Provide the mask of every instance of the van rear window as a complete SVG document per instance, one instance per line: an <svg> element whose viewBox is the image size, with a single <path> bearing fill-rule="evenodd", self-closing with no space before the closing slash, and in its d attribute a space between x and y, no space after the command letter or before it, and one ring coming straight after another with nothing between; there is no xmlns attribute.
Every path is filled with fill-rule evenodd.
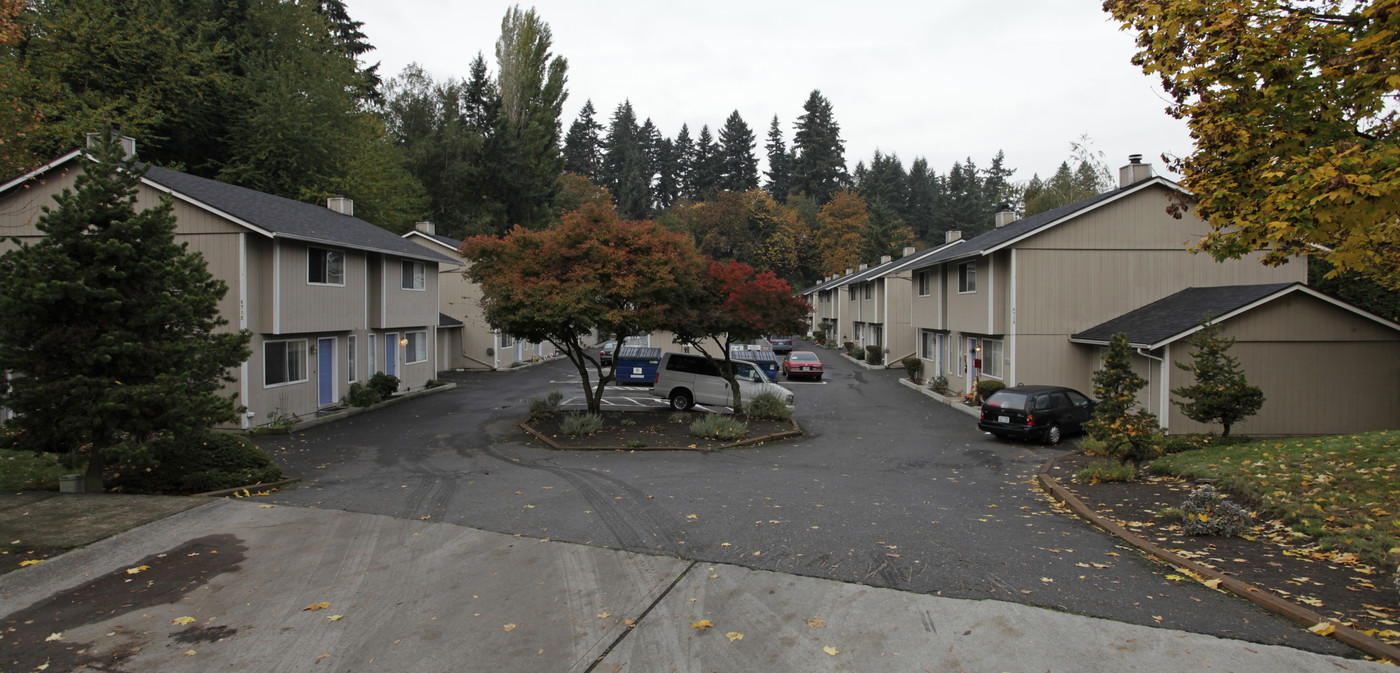
<svg viewBox="0 0 1400 673"><path fill-rule="evenodd" d="M1003 391L998 391L991 396L986 402L987 406L997 408L1020 411L1025 411L1028 398L1028 395L1020 393L1014 393Z"/></svg>

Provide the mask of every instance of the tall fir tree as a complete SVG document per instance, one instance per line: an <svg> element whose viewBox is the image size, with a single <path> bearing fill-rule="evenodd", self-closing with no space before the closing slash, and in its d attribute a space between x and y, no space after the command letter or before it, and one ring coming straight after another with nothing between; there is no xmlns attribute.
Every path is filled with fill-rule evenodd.
<svg viewBox="0 0 1400 673"><path fill-rule="evenodd" d="M930 245L941 245L945 239L941 230L936 227L939 208L939 191L938 176L930 169L926 158L920 157L912 162L907 176L908 210L909 215L907 221L916 237Z"/></svg>
<svg viewBox="0 0 1400 673"><path fill-rule="evenodd" d="M567 59L551 53L552 33L547 23L538 17L533 9L522 11L514 5L502 20L502 31L496 45L498 67L497 84L501 105L502 132L514 143L512 161L515 168L511 188L499 196L505 205L509 223L539 229L553 221L559 176L563 168L563 158L560 146L562 106L567 97Z"/></svg>
<svg viewBox="0 0 1400 673"><path fill-rule="evenodd" d="M663 211L667 210L680 198L682 174L678 151L674 142L670 139L662 138L657 145L656 155L657 159L656 174L654 186L654 204L657 210Z"/></svg>
<svg viewBox="0 0 1400 673"><path fill-rule="evenodd" d="M334 44L340 49L345 57L356 64L359 82L356 86L356 97L363 102L374 104L382 103L383 99L380 89L383 83L378 73L379 62L369 65L362 65L359 60L363 55L375 49L361 29L365 23L353 20L343 0L320 0L316 8L319 13L326 17Z"/></svg>
<svg viewBox="0 0 1400 673"><path fill-rule="evenodd" d="M840 128L833 115L831 103L817 90L813 90L803 107L804 113L798 117L793 145L795 157L792 168L794 190L811 196L819 204L825 204L835 192L845 187L849 181L844 159L844 143L840 137Z"/></svg>
<svg viewBox="0 0 1400 673"><path fill-rule="evenodd" d="M693 176L692 171L695 160L695 152L694 143L690 135L688 125L683 123L674 140L675 181L677 186L677 199L695 199L691 188Z"/></svg>
<svg viewBox="0 0 1400 673"><path fill-rule="evenodd" d="M702 125L702 129L697 137L690 167L688 172L689 180L688 192L691 198L697 200L705 200L711 198L721 187L723 165L719 147L715 141L707 125Z"/></svg>
<svg viewBox="0 0 1400 673"><path fill-rule="evenodd" d="M601 142L599 133L604 127L595 120L596 112L590 99L586 101L565 137L563 170L585 176L596 182L599 177L599 168L601 160Z"/></svg>
<svg viewBox="0 0 1400 673"><path fill-rule="evenodd" d="M1236 339L1221 336L1217 325L1209 315L1202 323L1200 329L1187 340L1191 347L1191 363L1175 362L1176 367L1192 374L1195 382L1190 385L1172 389L1172 394L1182 399L1172 401L1188 418L1203 424L1218 423L1222 425L1222 437L1229 436L1233 425L1257 413L1266 401L1261 388L1249 384L1236 358L1228 354Z"/></svg>
<svg viewBox="0 0 1400 673"><path fill-rule="evenodd" d="M648 162L640 137L640 132L635 113L629 101L623 101L614 112L604 143L603 167L601 184L612 193L621 216L628 219L644 219L649 212L651 202L650 177Z"/></svg>
<svg viewBox="0 0 1400 673"><path fill-rule="evenodd" d="M745 192L758 188L758 164L754 152L756 145L756 140L752 130L735 109L728 118L719 133L721 175L719 183L720 189L735 192Z"/></svg>
<svg viewBox="0 0 1400 673"><path fill-rule="evenodd" d="M788 195L792 188L791 168L788 154L778 117L774 115L771 122L765 146L768 164L768 168L765 172L766 180L764 188L778 203L786 203Z"/></svg>
<svg viewBox="0 0 1400 673"><path fill-rule="evenodd" d="M1147 385L1147 380L1135 373L1132 367L1132 350L1124 333L1113 334L1102 360L1101 367L1093 373L1094 393L1097 403L1089 421L1084 424L1084 430L1089 437L1084 444L1085 451L1125 460L1141 461L1151 457L1157 450L1158 426L1156 416L1143 409L1134 410L1138 405L1137 392Z"/></svg>
<svg viewBox="0 0 1400 673"><path fill-rule="evenodd" d="M80 452L87 461L87 490L100 491L107 462L142 453L149 441L161 435L185 435L237 418L237 394L221 395L222 386L233 381L230 371L249 357L248 332L221 329L227 322L218 311L227 286L209 273L204 258L176 242L172 200L141 212L135 208L142 171L124 159L120 145L107 137L95 146L72 190L64 190L36 223L44 238L0 256L0 369L10 374L10 386L0 396L0 405L17 413L8 423L19 430L15 440L27 450Z"/></svg>

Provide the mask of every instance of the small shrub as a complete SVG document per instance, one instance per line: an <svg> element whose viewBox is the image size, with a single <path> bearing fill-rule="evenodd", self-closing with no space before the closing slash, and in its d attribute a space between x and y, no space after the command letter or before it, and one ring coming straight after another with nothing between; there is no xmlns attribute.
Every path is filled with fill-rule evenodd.
<svg viewBox="0 0 1400 673"><path fill-rule="evenodd" d="M565 417L560 426L562 432L567 435L576 436L592 435L600 430L605 422L601 414L589 413L572 413Z"/></svg>
<svg viewBox="0 0 1400 673"><path fill-rule="evenodd" d="M1239 536L1249 529L1253 515L1242 507L1225 499L1213 486L1208 484L1202 486L1183 502L1180 508L1183 515L1183 531L1189 535L1198 536Z"/></svg>
<svg viewBox="0 0 1400 673"><path fill-rule="evenodd" d="M731 416L716 414L707 414L691 423L690 428L691 434L699 437L723 440L735 440L742 439L747 433L747 423L739 421Z"/></svg>
<svg viewBox="0 0 1400 673"><path fill-rule="evenodd" d="M644 448L646 445L644 441L638 440L632 440L627 443L628 447L633 449Z"/></svg>
<svg viewBox="0 0 1400 673"><path fill-rule="evenodd" d="M393 395L399 388L400 380L395 376L388 375L383 372L376 372L369 380L367 385L380 395L381 399L387 399Z"/></svg>
<svg viewBox="0 0 1400 673"><path fill-rule="evenodd" d="M930 387L938 393L942 394L947 392L949 387L949 382L946 376L942 375L938 375L931 382Z"/></svg>
<svg viewBox="0 0 1400 673"><path fill-rule="evenodd" d="M864 348L859 346L854 346L847 351L851 357L857 360L865 360L866 352Z"/></svg>
<svg viewBox="0 0 1400 673"><path fill-rule="evenodd" d="M848 354L852 354L856 346L854 342L848 341L844 341L842 346Z"/></svg>
<svg viewBox="0 0 1400 673"><path fill-rule="evenodd" d="M281 469L263 452L246 439L231 434L209 430L181 438L162 438L149 443L147 452L142 457L132 457L114 467L109 486L114 490L130 493L198 493L276 481L282 477Z"/></svg>
<svg viewBox="0 0 1400 673"><path fill-rule="evenodd" d="M675 411L670 414L668 420L673 423L687 423L691 421L693 414L686 411Z"/></svg>
<svg viewBox="0 0 1400 673"><path fill-rule="evenodd" d="M538 398L530 401L529 416L530 420L538 420L551 417L558 411L559 405L563 398L562 392L557 391L552 391L544 398Z"/></svg>
<svg viewBox="0 0 1400 673"><path fill-rule="evenodd" d="M979 381L976 386L977 396L979 403L984 402L992 395L1006 386L1003 382L993 379L984 379Z"/></svg>
<svg viewBox="0 0 1400 673"><path fill-rule="evenodd" d="M430 389L446 385L446 382L435 379L429 379L425 384L425 388Z"/></svg>
<svg viewBox="0 0 1400 673"><path fill-rule="evenodd" d="M758 419L787 420L791 418L791 410L775 395L771 393L761 393L746 403L746 412L750 417Z"/></svg>
<svg viewBox="0 0 1400 673"><path fill-rule="evenodd" d="M619 421L619 425L624 426L628 426L628 427L637 425L636 421L632 419L624 418Z"/></svg>
<svg viewBox="0 0 1400 673"><path fill-rule="evenodd" d="M813 336L815 342L820 343L825 342L826 331L819 329L814 331Z"/></svg>
<svg viewBox="0 0 1400 673"><path fill-rule="evenodd" d="M1074 477L1079 484L1092 484L1104 482L1123 482L1132 481L1136 478L1137 470L1134 465L1122 462L1101 459L1091 462L1089 466L1077 472Z"/></svg>
<svg viewBox="0 0 1400 673"><path fill-rule="evenodd" d="M837 349L838 345L835 340L830 340L825 344L827 348L832 349Z"/></svg>
<svg viewBox="0 0 1400 673"><path fill-rule="evenodd" d="M910 356L902 359L901 364L909 376L911 380L919 380L923 367L923 360L915 356Z"/></svg>
<svg viewBox="0 0 1400 673"><path fill-rule="evenodd" d="M357 407L370 407L382 401L382 396L375 390L361 383L357 382L352 384L346 396L346 401L351 405Z"/></svg>
<svg viewBox="0 0 1400 673"><path fill-rule="evenodd" d="M867 348L865 352L865 359L868 364L875 365L883 364L884 360L884 355L885 349L878 345L874 345Z"/></svg>

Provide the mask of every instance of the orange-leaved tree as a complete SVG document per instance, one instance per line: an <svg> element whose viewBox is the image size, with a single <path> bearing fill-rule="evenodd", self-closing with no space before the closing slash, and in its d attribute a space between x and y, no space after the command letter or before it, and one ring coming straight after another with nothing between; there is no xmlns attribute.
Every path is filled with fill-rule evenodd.
<svg viewBox="0 0 1400 673"><path fill-rule="evenodd" d="M790 334L805 329L809 307L805 300L794 295L788 283L770 271L758 272L748 265L733 260L726 263L712 261L699 286L686 305L671 313L664 327L673 331L678 342L692 345L720 368L734 394L734 408L737 414L743 410L743 402L730 355L732 345L749 342L768 334Z"/></svg>
<svg viewBox="0 0 1400 673"><path fill-rule="evenodd" d="M615 379L616 360L605 370L584 343L594 329L612 335L621 345L630 336L645 335L658 328L694 288L705 267L687 235L669 231L651 220L623 221L612 208L588 203L577 211L565 214L560 225L548 230L528 230L518 226L501 237L485 235L469 238L459 251L471 264L463 274L481 287L486 320L495 328L519 338L555 344L578 369L590 412L598 412L606 385ZM598 373L596 387L591 383L590 364Z"/></svg>
<svg viewBox="0 0 1400 673"><path fill-rule="evenodd" d="M1218 259L1238 258L1262 249L1264 263L1281 265L1297 254L1322 254L1332 266L1329 276L1357 271L1392 289L1400 289L1400 116L1395 103L1400 91L1400 0L1107 0L1103 6L1124 28L1136 32L1139 50L1133 61L1150 74L1158 74L1173 102L1167 112L1188 122L1196 149L1189 157L1168 162L1194 196L1197 212L1212 228L1195 246ZM1186 204L1176 203L1172 212L1179 213Z"/></svg>

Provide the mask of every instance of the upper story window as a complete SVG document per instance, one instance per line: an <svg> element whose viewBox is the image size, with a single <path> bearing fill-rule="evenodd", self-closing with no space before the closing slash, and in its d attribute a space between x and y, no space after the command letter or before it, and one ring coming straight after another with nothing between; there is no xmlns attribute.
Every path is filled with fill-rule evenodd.
<svg viewBox="0 0 1400 673"><path fill-rule="evenodd" d="M317 284L343 286L345 282L344 275L344 253L340 251L308 246L308 274L307 283L312 284Z"/></svg>
<svg viewBox="0 0 1400 673"><path fill-rule="evenodd" d="M405 261L402 262L402 288L406 290L425 290L426 285L425 266L423 262Z"/></svg>
<svg viewBox="0 0 1400 673"><path fill-rule="evenodd" d="M874 282L867 282L864 286L864 299L871 299Z"/></svg>
<svg viewBox="0 0 1400 673"><path fill-rule="evenodd" d="M976 288L977 262L967 262L959 265L959 293L976 293Z"/></svg>
<svg viewBox="0 0 1400 673"><path fill-rule="evenodd" d="M926 271L918 273L918 296L929 296L931 293L931 287L932 271Z"/></svg>
<svg viewBox="0 0 1400 673"><path fill-rule="evenodd" d="M847 286L850 300L853 302L857 300L858 294L856 288L852 286Z"/></svg>

